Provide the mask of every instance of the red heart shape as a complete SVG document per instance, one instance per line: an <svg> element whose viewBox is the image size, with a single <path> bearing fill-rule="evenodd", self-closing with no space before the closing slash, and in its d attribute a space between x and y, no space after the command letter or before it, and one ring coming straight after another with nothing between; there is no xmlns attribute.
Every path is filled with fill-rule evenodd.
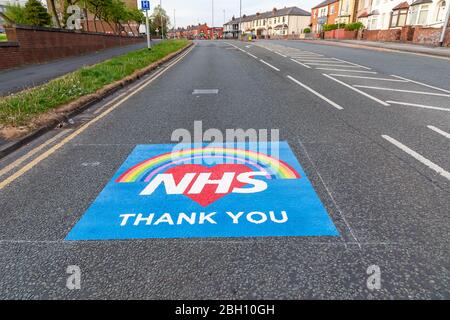
<svg viewBox="0 0 450 320"><path fill-rule="evenodd" d="M165 172L173 175L174 179L177 184L181 181L185 174L190 173L197 173L197 174L184 193L184 195L201 205L205 207L225 196L231 193L234 188L241 188L247 184L238 181L237 176L242 173L248 172L252 172L253 170L247 166L242 164L222 164L211 167L207 167L202 165L187 164L174 167ZM235 177L227 194L216 194L217 184L207 184L205 186L200 194L188 194L199 173L211 173L210 180L220 180L225 172L235 172Z"/></svg>

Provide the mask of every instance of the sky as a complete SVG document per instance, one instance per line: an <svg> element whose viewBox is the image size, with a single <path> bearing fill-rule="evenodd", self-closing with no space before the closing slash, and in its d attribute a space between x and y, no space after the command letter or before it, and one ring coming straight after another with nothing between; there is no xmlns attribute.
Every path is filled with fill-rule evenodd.
<svg viewBox="0 0 450 320"><path fill-rule="evenodd" d="M189 25L207 22L210 26L212 23L212 1L214 1L214 16L215 26L222 26L224 23L224 9L226 21L230 21L233 15L239 18L239 0L162 0L162 6L171 18L172 25L174 18L174 10L175 8L176 27L184 27ZM324 0L242 0L242 8L243 14L252 14L259 12L270 11L275 7L280 8L296 6L309 12L311 8ZM159 0L151 0L151 6L159 4Z"/></svg>

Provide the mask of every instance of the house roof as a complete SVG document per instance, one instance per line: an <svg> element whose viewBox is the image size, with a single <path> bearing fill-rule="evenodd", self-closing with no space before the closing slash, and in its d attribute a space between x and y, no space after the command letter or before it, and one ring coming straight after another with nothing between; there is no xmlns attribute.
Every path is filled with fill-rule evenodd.
<svg viewBox="0 0 450 320"><path fill-rule="evenodd" d="M261 13L245 16L242 17L242 22L246 22L251 21L257 19L263 19L276 17L281 16L293 15L294 16L309 16L312 14L300 8L294 6L294 7L283 8L281 9L276 9L269 11ZM239 23L240 18L238 16L234 21L232 20L226 23L226 25L228 24ZM340 0L336 0L334 1L338 1Z"/></svg>
<svg viewBox="0 0 450 320"><path fill-rule="evenodd" d="M338 0L325 0L314 7L311 9L314 9L326 6L333 3L340 1Z"/></svg>
<svg viewBox="0 0 450 320"><path fill-rule="evenodd" d="M407 9L409 8L409 4L405 1L406 2L403 2L399 4L392 9L393 10Z"/></svg>
<svg viewBox="0 0 450 320"><path fill-rule="evenodd" d="M430 3L434 2L431 0L418 0L414 1L411 5L412 6L423 4Z"/></svg>

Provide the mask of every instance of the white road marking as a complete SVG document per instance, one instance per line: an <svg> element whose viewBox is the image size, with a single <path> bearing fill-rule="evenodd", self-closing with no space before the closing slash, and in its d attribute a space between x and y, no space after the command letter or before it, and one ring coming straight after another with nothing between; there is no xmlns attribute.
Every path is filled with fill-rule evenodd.
<svg viewBox="0 0 450 320"><path fill-rule="evenodd" d="M343 72L349 72L362 73L373 74L377 74L377 72L372 71L354 70L348 70L332 68L315 68L318 70L336 71Z"/></svg>
<svg viewBox="0 0 450 320"><path fill-rule="evenodd" d="M449 180L450 180L450 172L447 171L441 167L424 157L420 154L411 149L410 148L391 137L387 135L382 135L383 138L391 143L417 160L428 167Z"/></svg>
<svg viewBox="0 0 450 320"><path fill-rule="evenodd" d="M385 101L390 104L394 104L408 106L417 107L427 109L437 110L444 111L450 111L450 108L437 107L425 105L410 103L406 102L392 101Z"/></svg>
<svg viewBox="0 0 450 320"><path fill-rule="evenodd" d="M322 74L325 76L330 79L343 85L349 88L354 91L359 93L383 105L384 106L390 106L389 104L381 100L366 93L360 90L359 90L352 86L346 83L334 78L327 74Z"/></svg>
<svg viewBox="0 0 450 320"><path fill-rule="evenodd" d="M364 88L376 90L390 91L399 92L411 93L415 94L430 95L437 96L450 97L450 94L437 93L418 91L410 90L398 89L379 87L369 86L359 85L355 85L355 87L362 88Z"/></svg>
<svg viewBox="0 0 450 320"><path fill-rule="evenodd" d="M342 107L338 104L332 101L316 91L292 77L288 75L287 77L292 81L301 86L305 89L309 91L317 96L339 110L343 110L343 107Z"/></svg>
<svg viewBox="0 0 450 320"><path fill-rule="evenodd" d="M448 139L450 139L450 133L448 133L436 127L429 125L427 127L432 130L438 133L439 134L440 134Z"/></svg>
<svg viewBox="0 0 450 320"><path fill-rule="evenodd" d="M336 74L329 74L332 76L344 77L351 78L365 79L374 80L386 81L399 82L406 82L408 81L398 79L382 78L374 77L360 76L354 75Z"/></svg>
<svg viewBox="0 0 450 320"><path fill-rule="evenodd" d="M409 82L415 83L421 85L437 90L442 91L448 93L450 93L450 91L448 90L433 86L420 82L408 79L400 76L395 75L391 75L394 77L405 80Z"/></svg>
<svg viewBox="0 0 450 320"><path fill-rule="evenodd" d="M335 63L339 63L331 59L325 58L316 58L312 57L310 58L297 58L295 59L304 62L324 62Z"/></svg>
<svg viewBox="0 0 450 320"><path fill-rule="evenodd" d="M196 89L191 93L194 95L202 95L213 94L217 94L219 93L219 89Z"/></svg>
<svg viewBox="0 0 450 320"><path fill-rule="evenodd" d="M356 66L351 66L343 64L337 64L323 63L308 63L310 62L304 64L319 66L328 67L336 67L353 68L360 68Z"/></svg>
<svg viewBox="0 0 450 320"><path fill-rule="evenodd" d="M351 65L357 66L364 69L371 70L371 68L358 64L344 60L336 58L334 58L335 60L347 63Z"/></svg>
<svg viewBox="0 0 450 320"><path fill-rule="evenodd" d="M287 58L287 56L279 52L275 51L275 53L283 57Z"/></svg>
<svg viewBox="0 0 450 320"><path fill-rule="evenodd" d="M273 69L277 71L279 71L281 70L277 68L272 65L261 59L260 60L260 61Z"/></svg>
<svg viewBox="0 0 450 320"><path fill-rule="evenodd" d="M249 52L246 52L248 55L256 59L258 59L258 57L254 55Z"/></svg>
<svg viewBox="0 0 450 320"><path fill-rule="evenodd" d="M298 61L294 59L292 59L290 60L305 67L311 69L311 67Z"/></svg>

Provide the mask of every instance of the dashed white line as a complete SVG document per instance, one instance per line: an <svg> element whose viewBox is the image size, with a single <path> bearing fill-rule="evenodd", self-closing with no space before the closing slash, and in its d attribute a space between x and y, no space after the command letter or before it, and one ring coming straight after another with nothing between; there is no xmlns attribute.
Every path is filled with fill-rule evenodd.
<svg viewBox="0 0 450 320"><path fill-rule="evenodd" d="M292 61L307 68L311 69L311 67L305 64L303 64L303 63L298 61L294 59L291 59L291 61Z"/></svg>
<svg viewBox="0 0 450 320"><path fill-rule="evenodd" d="M411 93L415 94L430 95L437 96L450 97L450 94L437 93L429 92L418 91L401 89L397 89L380 87L369 86L361 85L355 85L354 87L370 89L377 90L389 91L400 92Z"/></svg>
<svg viewBox="0 0 450 320"><path fill-rule="evenodd" d="M254 55L249 52L246 52L248 55L256 59L258 59L258 57Z"/></svg>
<svg viewBox="0 0 450 320"><path fill-rule="evenodd" d="M435 110L446 111L450 112L450 108L437 107L433 106L424 105L411 103L406 102L394 101L386 101L387 103L392 104L407 106L417 107L419 108L430 109Z"/></svg>
<svg viewBox="0 0 450 320"><path fill-rule="evenodd" d="M336 71L343 72L351 72L360 73L373 74L377 74L377 72L373 71L354 70L352 70L338 69L334 68L315 68L318 70Z"/></svg>
<svg viewBox="0 0 450 320"><path fill-rule="evenodd" d="M309 91L328 103L334 107L340 110L343 110L343 107L327 98L321 94L314 90L308 86L302 83L291 76L288 75L287 78L299 85L305 89Z"/></svg>
<svg viewBox="0 0 450 320"><path fill-rule="evenodd" d="M384 78L372 77L362 76L354 75L336 74L329 74L332 76L342 77L353 78L363 79L376 80L384 81L401 82L406 82L408 81L397 79Z"/></svg>
<svg viewBox="0 0 450 320"><path fill-rule="evenodd" d="M383 105L384 106L390 106L389 104L383 101L364 92L346 83L334 78L331 76L327 74L322 74L325 76L330 79L343 85L358 93L367 97Z"/></svg>
<svg viewBox="0 0 450 320"><path fill-rule="evenodd" d="M426 158L395 139L387 135L382 135L383 138L391 143L417 160L428 167L449 180L450 180L450 172L447 171L441 167Z"/></svg>
<svg viewBox="0 0 450 320"><path fill-rule="evenodd" d="M277 71L279 71L281 70L272 65L262 59L260 59L260 61L268 66L273 69Z"/></svg>
<svg viewBox="0 0 450 320"><path fill-rule="evenodd" d="M391 75L394 77L405 80L409 82L415 83L421 85L437 90L442 91L448 93L450 93L450 91L448 90L433 86L420 82L413 80L408 79L400 76L395 75Z"/></svg>
<svg viewBox="0 0 450 320"><path fill-rule="evenodd" d="M432 130L438 133L439 134L440 134L448 139L450 139L450 133L448 133L434 126L428 125L427 127Z"/></svg>

